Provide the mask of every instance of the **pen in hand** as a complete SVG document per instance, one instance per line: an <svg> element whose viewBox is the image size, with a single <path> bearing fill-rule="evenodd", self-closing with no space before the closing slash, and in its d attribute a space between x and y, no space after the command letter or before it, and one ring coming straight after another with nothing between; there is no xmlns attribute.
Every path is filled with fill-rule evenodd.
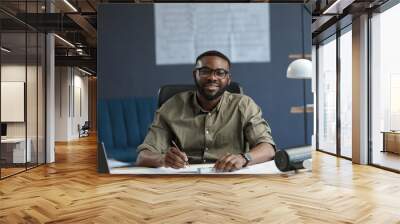
<svg viewBox="0 0 400 224"><path fill-rule="evenodd" d="M183 152L177 145L174 140L171 140L173 146L179 150L181 152ZM188 161L185 161L185 167L189 165Z"/></svg>

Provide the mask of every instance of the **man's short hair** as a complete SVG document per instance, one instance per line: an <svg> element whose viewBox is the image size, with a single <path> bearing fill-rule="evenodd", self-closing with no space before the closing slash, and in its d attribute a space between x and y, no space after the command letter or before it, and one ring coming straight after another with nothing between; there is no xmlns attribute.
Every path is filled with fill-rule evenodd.
<svg viewBox="0 0 400 224"><path fill-rule="evenodd" d="M222 53L218 51L214 50L209 50L211 51L207 51L201 54L197 57L195 62L197 66L198 61L202 59L203 57L210 56L216 56L222 58L228 62L229 68L231 67L231 63L228 57Z"/></svg>

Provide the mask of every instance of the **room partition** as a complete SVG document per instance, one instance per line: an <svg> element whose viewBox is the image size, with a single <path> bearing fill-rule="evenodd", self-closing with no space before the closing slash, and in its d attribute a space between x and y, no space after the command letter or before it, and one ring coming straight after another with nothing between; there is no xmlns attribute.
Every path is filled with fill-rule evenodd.
<svg viewBox="0 0 400 224"><path fill-rule="evenodd" d="M32 27L25 22L29 13L39 13L45 10L42 6L44 1L21 1L13 5L6 2L0 3L0 43L1 49L0 64L1 68L0 77L1 85L0 114L1 124L0 165L0 178L2 179L38 166L45 163L46 159L45 146L45 91L46 39L44 33ZM7 10L13 6L17 14L11 12Z"/></svg>

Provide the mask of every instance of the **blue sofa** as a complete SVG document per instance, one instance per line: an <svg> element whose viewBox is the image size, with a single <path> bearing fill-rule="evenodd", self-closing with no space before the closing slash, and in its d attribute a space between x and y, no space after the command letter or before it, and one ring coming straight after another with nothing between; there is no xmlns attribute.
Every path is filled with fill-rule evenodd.
<svg viewBox="0 0 400 224"><path fill-rule="evenodd" d="M154 114L157 108L157 101L155 97L133 97L135 98L122 99L99 100L98 107L98 139L99 143L104 143L108 158L112 158L120 161L129 162L135 162L137 157L136 149L138 145L142 143L152 122Z"/></svg>

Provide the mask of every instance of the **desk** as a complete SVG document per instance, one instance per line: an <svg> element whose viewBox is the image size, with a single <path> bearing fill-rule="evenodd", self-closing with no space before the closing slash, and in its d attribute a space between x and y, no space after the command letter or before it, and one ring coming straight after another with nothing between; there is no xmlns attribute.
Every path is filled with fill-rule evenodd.
<svg viewBox="0 0 400 224"><path fill-rule="evenodd" d="M24 146L26 145L25 138L7 138L5 139L1 139L1 159L5 160L5 163L20 163L31 162L31 148L32 142L30 138L27 138L27 147ZM27 161L24 160L27 158Z"/></svg>
<svg viewBox="0 0 400 224"><path fill-rule="evenodd" d="M383 134L383 152L390 152L398 154L400 154L400 131L384 131Z"/></svg>
<svg viewBox="0 0 400 224"><path fill-rule="evenodd" d="M215 164L195 164L191 165L187 168L177 169L161 167L162 168L154 168L125 166L124 167L124 163L118 162L110 159L107 161L110 170L110 174L146 174L169 175L182 175L180 174L187 175L223 175L248 174L252 175L259 174L282 174L277 168L274 161L270 161L246 167L236 171L230 172L216 172L212 168ZM130 164L125 164L126 165Z"/></svg>

